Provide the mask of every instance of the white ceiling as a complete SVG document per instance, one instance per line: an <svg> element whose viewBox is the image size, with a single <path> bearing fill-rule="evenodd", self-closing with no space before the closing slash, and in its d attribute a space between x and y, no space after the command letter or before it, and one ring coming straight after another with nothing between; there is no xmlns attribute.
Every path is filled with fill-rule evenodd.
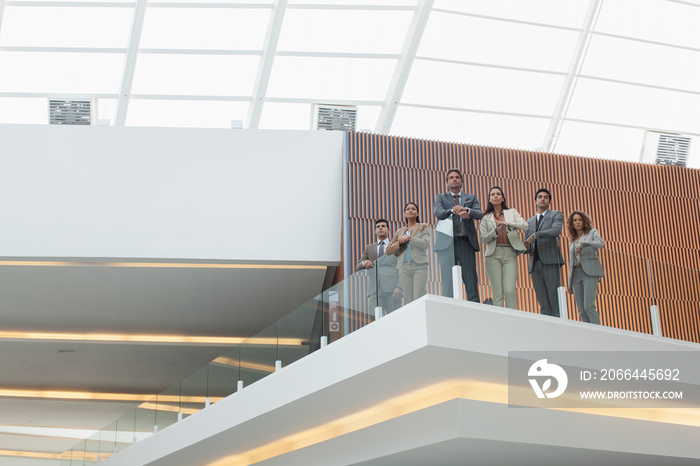
<svg viewBox="0 0 700 466"><path fill-rule="evenodd" d="M57 466L57 460L25 459L8 456L6 450L33 453L59 454L131 411L143 401L188 377L187 385L201 398L209 375L199 370L236 346L216 339L225 338L241 341L256 334L306 302L322 290L326 272L325 267L292 269L220 268L110 267L108 261L34 266L7 265L13 261L6 261L0 267L0 287L2 324L0 338L0 464L16 466ZM285 322L283 328L273 327L263 336L309 339L309 324L303 329ZM223 396L235 391L236 379L232 376L228 387L208 386L210 397ZM273 355L276 347L264 344L254 353L254 345L242 358L253 358L262 350ZM234 367L224 364L211 370L227 371L235 375ZM123 399L121 395L146 395L135 399ZM312 305L305 313L313 317L315 309ZM300 352L309 346L284 350ZM165 342L158 339L164 336L175 338ZM141 341L129 341L134 336L141 336ZM200 337L194 342L187 341L189 337ZM201 384L201 391L191 388Z"/></svg>
<svg viewBox="0 0 700 466"><path fill-rule="evenodd" d="M47 96L98 98L98 118L113 125L229 128L232 120L242 120L245 128L310 129L312 104L318 102L358 105L358 129L397 135L638 161L646 128L700 136L700 41L696 26L700 21L700 2L693 0L260 0L169 1L153 0L40 1L6 0L0 3L0 123L47 123ZM693 155L689 166L700 167L700 156Z"/></svg>

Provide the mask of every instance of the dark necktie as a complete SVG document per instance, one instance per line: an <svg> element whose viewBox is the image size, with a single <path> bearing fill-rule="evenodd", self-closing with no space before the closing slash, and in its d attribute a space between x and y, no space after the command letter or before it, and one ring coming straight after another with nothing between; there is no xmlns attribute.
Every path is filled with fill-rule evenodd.
<svg viewBox="0 0 700 466"><path fill-rule="evenodd" d="M459 217L457 223L457 228L456 230L458 234L461 233L461 217ZM460 202L459 195L455 194L453 196L455 200L455 205L460 205Z"/></svg>
<svg viewBox="0 0 700 466"><path fill-rule="evenodd" d="M538 215L537 219L536 220L536 231L540 230L539 229L539 225L542 217L543 217L542 215Z"/></svg>
<svg viewBox="0 0 700 466"><path fill-rule="evenodd" d="M378 258L383 256L385 251L384 243L383 241L379 243L378 254Z"/></svg>

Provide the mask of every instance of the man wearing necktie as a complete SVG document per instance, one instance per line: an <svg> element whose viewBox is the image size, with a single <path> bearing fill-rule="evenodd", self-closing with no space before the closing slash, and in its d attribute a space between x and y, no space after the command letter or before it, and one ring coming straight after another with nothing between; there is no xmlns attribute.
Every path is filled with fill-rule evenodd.
<svg viewBox="0 0 700 466"><path fill-rule="evenodd" d="M536 192L536 215L528 220L528 230L525 235L526 240L523 242L529 255L529 271L538 302L541 308L540 314L559 317L559 309L557 289L560 285L560 268L565 263L559 247L558 239L561 233L563 224L563 215L561 211L549 210L551 202L551 194L547 189L541 188Z"/></svg>
<svg viewBox="0 0 700 466"><path fill-rule="evenodd" d="M468 301L480 302L478 287L478 277L476 269L476 252L480 249L474 220L480 220L483 216L478 200L475 195L462 192L463 180L462 173L457 169L450 169L446 175L446 180L448 192L438 194L433 205L433 213L440 220L451 218L453 222L453 237L440 233L436 233L434 249L437 253L441 269L443 296L453 296L452 275L452 266L461 265L463 282L466 288Z"/></svg>
<svg viewBox="0 0 700 466"><path fill-rule="evenodd" d="M382 218L375 222L375 233L377 241L367 244L360 260L356 265L356 270L369 269L369 281L367 294L371 307L382 307L387 314L400 307L402 292L400 287L397 266L397 256L384 254L390 241L388 222Z"/></svg>

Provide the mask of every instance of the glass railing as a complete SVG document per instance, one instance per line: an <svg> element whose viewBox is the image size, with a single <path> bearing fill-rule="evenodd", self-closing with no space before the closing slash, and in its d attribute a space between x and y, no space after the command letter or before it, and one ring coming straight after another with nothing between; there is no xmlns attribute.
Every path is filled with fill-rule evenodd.
<svg viewBox="0 0 700 466"><path fill-rule="evenodd" d="M409 286L420 294L424 288L428 294L442 295L450 291L455 240L442 237L442 233L430 230L410 248L412 262L393 255L385 255L310 300L283 318L267 327L199 370L151 398L65 453L60 461L60 466L94 464L164 429L336 340L407 304ZM603 325L654 334L654 312L658 309L658 335L694 341L698 340L697 314L700 307L700 271L650 260L614 250L603 249L598 252L606 275L599 284L596 304ZM539 305L528 271L529 256L517 255L517 311L539 313ZM564 259L558 279L566 310L565 319L580 320L573 296L566 292L568 273L568 242L562 239L560 245ZM484 248L475 254L480 301L487 301L494 296L485 272Z"/></svg>

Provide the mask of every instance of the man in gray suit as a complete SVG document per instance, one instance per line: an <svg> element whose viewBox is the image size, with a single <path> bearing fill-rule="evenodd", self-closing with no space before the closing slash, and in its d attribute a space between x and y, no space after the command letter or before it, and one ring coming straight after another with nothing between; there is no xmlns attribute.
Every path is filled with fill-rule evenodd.
<svg viewBox="0 0 700 466"><path fill-rule="evenodd" d="M453 225L453 237L436 231L434 249L437 253L441 269L443 292L444 296L453 296L452 275L452 267L459 264L462 269L462 277L466 287L468 301L480 302L478 287L478 279L475 253L480 249L474 220L480 220L483 216L479 203L475 195L462 192L463 180L462 173L457 169L449 169L446 175L446 180L448 192L438 194L433 205L433 213L439 220L452 219Z"/></svg>
<svg viewBox="0 0 700 466"><path fill-rule="evenodd" d="M535 198L537 214L528 220L528 229L525 235L526 240L524 244L529 255L529 271L537 299L541 307L540 314L559 317L559 309L557 289L560 285L560 268L564 263L563 257L560 250L558 240L562 230L563 222L563 215L561 211L549 210L551 202L551 193L546 189L542 188L537 191Z"/></svg>
<svg viewBox="0 0 700 466"><path fill-rule="evenodd" d="M388 222L382 218L375 222L375 233L378 241L367 244L360 260L356 265L356 270L371 269L369 273L370 281L368 286L367 295L373 307L382 307L386 313L396 310L400 305L402 293L399 283L397 267L397 257L393 255L386 255L385 251L390 242Z"/></svg>

